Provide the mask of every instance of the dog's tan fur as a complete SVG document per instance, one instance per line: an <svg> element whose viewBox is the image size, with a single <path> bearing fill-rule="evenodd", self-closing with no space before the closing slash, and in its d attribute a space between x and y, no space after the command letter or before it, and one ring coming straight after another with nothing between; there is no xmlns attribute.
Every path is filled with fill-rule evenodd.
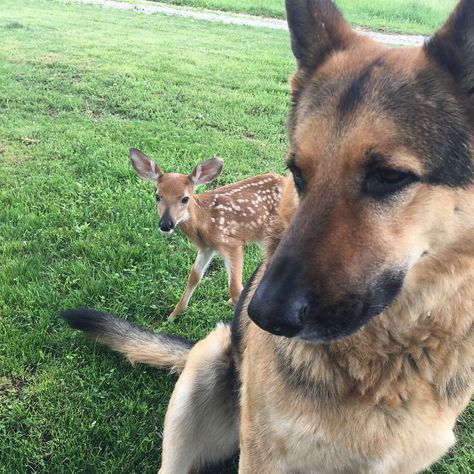
<svg viewBox="0 0 474 474"><path fill-rule="evenodd" d="M364 38L355 37L325 2L314 2L321 13L328 7L322 30L318 35L319 42L338 37L338 46L319 67L308 66L308 56L297 54L299 69L291 81L294 101L290 125L290 138L296 165L307 183L301 200L293 189L286 190L282 199L280 213L286 232L284 244L278 234L270 245L270 261L274 251L298 253L299 235L310 235L319 242L317 247L304 246L300 252L313 263L306 275L310 282L323 276L327 292L335 299L351 285L367 285L374 260L384 268L397 262L409 262L400 295L388 308L354 334L339 341L321 344L278 337L261 330L242 312L240 326L242 335L240 473L312 472L317 473L414 473L426 468L443 454L454 442L453 428L456 418L469 402L474 386L474 186L417 186L389 206L379 205L374 209L357 195L352 184L356 180L367 150L376 145L378 154L391 157L389 166L423 175L426 165L413 148L409 149L402 143L399 126L373 106L370 89L348 125L343 126L330 105L320 111L314 109L313 91L331 79L361 70L380 56L403 76L414 77L421 70L440 67L421 49L388 51ZM474 151L472 111L469 106L458 109L471 135L470 152ZM457 23L455 14L435 40L441 41ZM473 16L473 7L462 1L458 13ZM370 72L375 82L387 72L381 67ZM260 281L259 277L245 298L248 303ZM325 204L331 191L334 195L330 206Z"/></svg>
<svg viewBox="0 0 474 474"><path fill-rule="evenodd" d="M266 260L247 285L237 306L232 331L222 325L194 347L168 348L168 363L174 352L187 359L166 413L162 474L188 473L229 456L240 447L239 474L355 474L408 474L420 472L441 457L454 442L453 428L457 417L468 404L474 389L474 189L472 171L474 120L474 5L471 0L462 0L450 20L424 49L387 50L365 38L355 36L329 0L287 0L288 16L298 71L291 80L293 106L289 124L291 146L289 160L296 184L289 181L282 194L278 216L268 240ZM398 278L401 284L383 300L375 302L378 312L355 324L346 298L364 308L360 301L381 293ZM386 107L387 101L403 99L393 92L396 87L401 96L409 89L413 103L420 99L421 121L408 130L396 115L413 106L408 100L399 109ZM407 175L410 183L384 200L364 187L374 167L383 184ZM66 317L70 324L96 336L106 332L98 316L81 328L81 313ZM434 163L445 141L453 150ZM163 342L153 341L161 347L154 365L162 365ZM312 298L301 298L300 286L306 286ZM121 344L110 344L111 333L101 339L116 349ZM394 268L402 277L386 277ZM431 140L439 145L428 154ZM329 324L321 325L329 311ZM420 84L432 89L426 94ZM315 321L319 324L304 332Z"/></svg>
<svg viewBox="0 0 474 474"><path fill-rule="evenodd" d="M473 390L472 365L474 358L473 304L474 284L474 265L472 249L472 233L468 232L459 244L448 250L443 260L433 259L413 270L401 296L392 307L351 337L328 345L318 345L274 337L245 319L242 323L246 326L241 378L244 382L241 406L241 473L257 472L388 473L414 473L426 468L446 451L454 441L452 430L456 418L468 403ZM283 374L278 365L289 368Z"/></svg>
<svg viewBox="0 0 474 474"><path fill-rule="evenodd" d="M230 328L224 325L220 325L191 350L184 370L177 383L169 404L165 419L161 473L183 473L198 471L199 467L230 457L237 451L239 442L238 413L238 403L234 392L235 388L229 379L232 364Z"/></svg>

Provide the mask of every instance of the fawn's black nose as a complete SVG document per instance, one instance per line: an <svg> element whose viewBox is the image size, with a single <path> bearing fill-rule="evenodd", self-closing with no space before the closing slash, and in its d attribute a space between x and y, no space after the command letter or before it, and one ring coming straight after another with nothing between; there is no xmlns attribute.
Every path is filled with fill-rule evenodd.
<svg viewBox="0 0 474 474"><path fill-rule="evenodd" d="M174 222L172 220L166 219L161 219L159 223L159 228L162 232L167 233L169 233L174 230L175 226Z"/></svg>
<svg viewBox="0 0 474 474"><path fill-rule="evenodd" d="M252 298L248 307L248 313L253 322L264 330L276 335L291 337L297 336L303 329L310 303L305 291L297 286L293 285L291 276L288 271L277 269L266 273Z"/></svg>

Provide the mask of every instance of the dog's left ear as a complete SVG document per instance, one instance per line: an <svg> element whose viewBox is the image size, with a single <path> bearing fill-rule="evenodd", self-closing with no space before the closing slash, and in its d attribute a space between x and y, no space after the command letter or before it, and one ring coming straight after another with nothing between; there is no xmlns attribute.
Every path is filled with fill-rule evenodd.
<svg viewBox="0 0 474 474"><path fill-rule="evenodd" d="M347 48L350 42L355 36L350 27L331 0L286 0L286 7L288 24L291 36L291 43L293 52L296 59L299 71L306 73L311 73L333 52Z"/></svg>
<svg viewBox="0 0 474 474"><path fill-rule="evenodd" d="M445 24L428 42L425 46L425 50L428 55L438 61L455 79L462 88L471 98L471 107L474 107L474 0L461 0Z"/></svg>

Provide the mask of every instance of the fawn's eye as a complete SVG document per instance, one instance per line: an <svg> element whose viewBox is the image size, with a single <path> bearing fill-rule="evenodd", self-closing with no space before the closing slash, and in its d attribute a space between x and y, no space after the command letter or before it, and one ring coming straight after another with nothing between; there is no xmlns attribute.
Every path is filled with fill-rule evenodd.
<svg viewBox="0 0 474 474"><path fill-rule="evenodd" d="M156 194L156 202L160 202L161 198L159 194Z"/></svg>
<svg viewBox="0 0 474 474"><path fill-rule="evenodd" d="M185 196L186 197L183 197L181 201L183 204L187 204L189 200L189 197Z"/></svg>
<svg viewBox="0 0 474 474"><path fill-rule="evenodd" d="M366 174L363 184L363 192L379 200L386 198L402 190L411 184L419 180L417 176L412 173L404 171L388 168L377 168L370 171Z"/></svg>

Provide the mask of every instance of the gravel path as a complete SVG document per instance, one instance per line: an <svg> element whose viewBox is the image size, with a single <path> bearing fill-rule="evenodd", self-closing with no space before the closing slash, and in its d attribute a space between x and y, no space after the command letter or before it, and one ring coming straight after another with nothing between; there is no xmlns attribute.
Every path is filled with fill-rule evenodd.
<svg viewBox="0 0 474 474"><path fill-rule="evenodd" d="M280 29L287 30L286 20L242 14L205 10L197 10L172 6L166 4L153 2L146 2L128 3L111 0L72 0L79 3L102 5L104 7L130 11L148 14L160 14L185 17L206 21L263 28ZM409 35L387 34L363 30L356 27L357 33L369 36L379 42L392 45L405 46L414 46L421 45L427 38L423 36Z"/></svg>

